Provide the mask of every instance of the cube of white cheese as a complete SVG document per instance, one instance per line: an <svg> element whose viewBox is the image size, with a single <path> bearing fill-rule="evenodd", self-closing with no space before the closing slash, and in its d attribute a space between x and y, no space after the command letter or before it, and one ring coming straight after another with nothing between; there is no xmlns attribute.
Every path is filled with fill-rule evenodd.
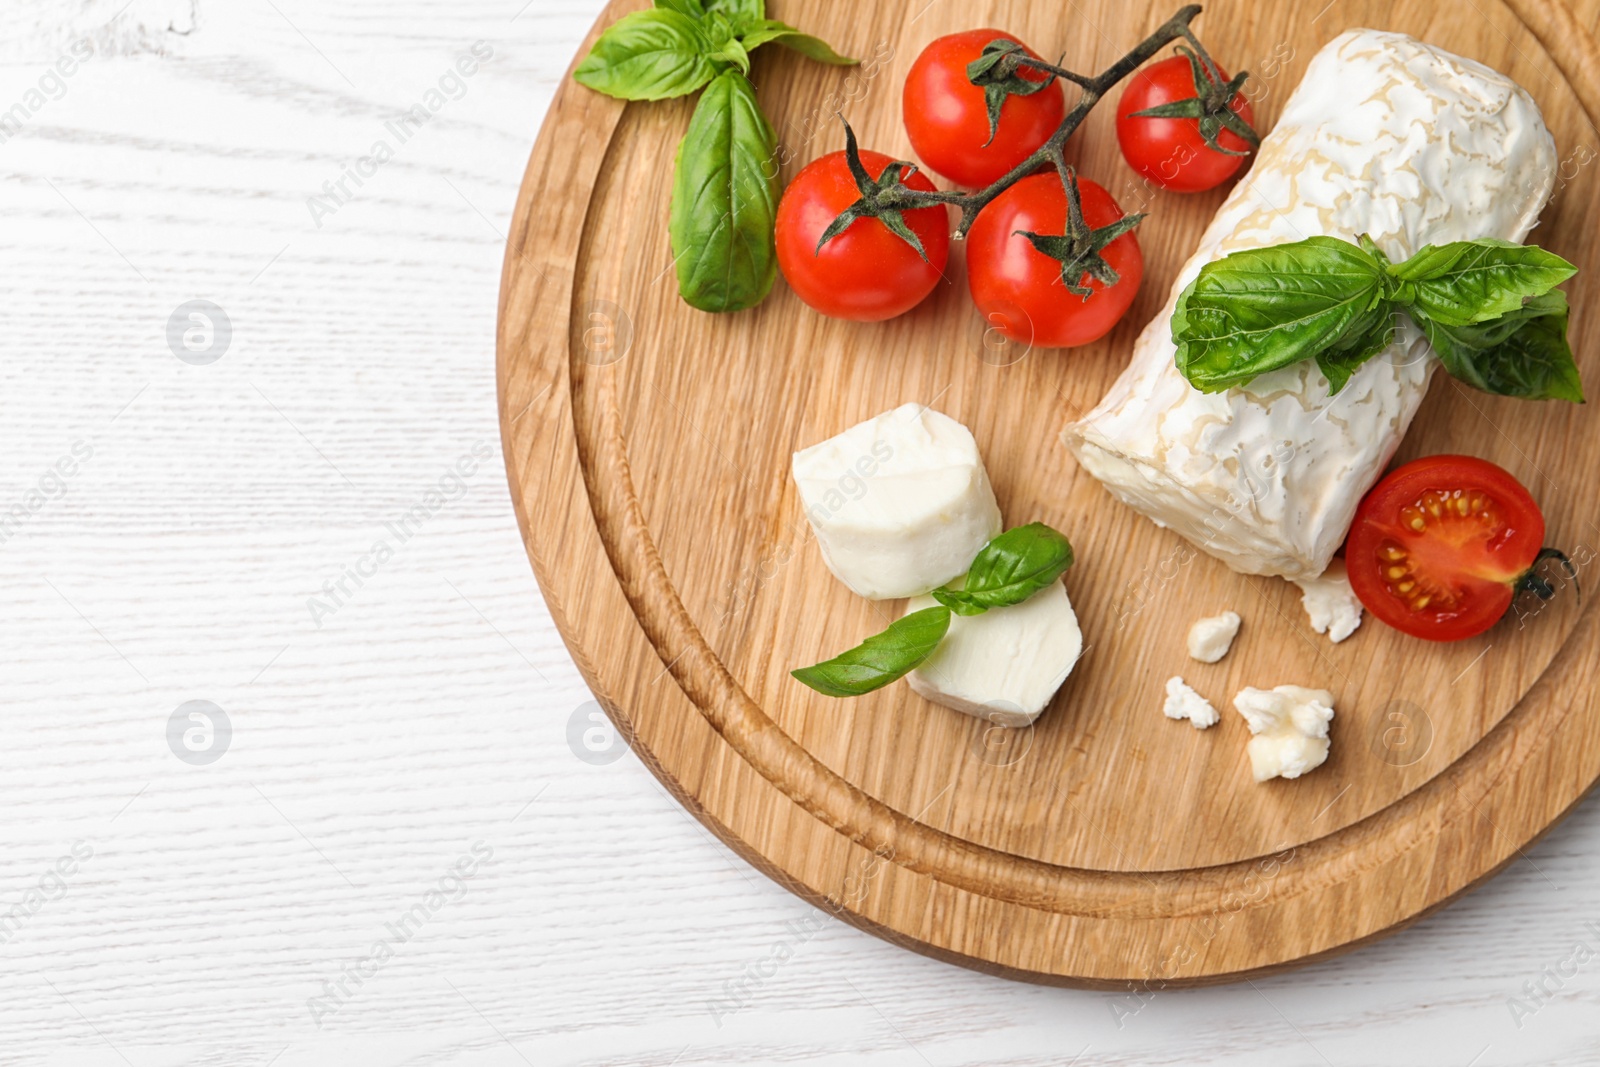
<svg viewBox="0 0 1600 1067"><path fill-rule="evenodd" d="M1245 719L1253 736L1246 746L1255 780L1261 783L1277 776L1292 780L1322 765L1330 750L1329 727L1334 714L1332 692L1284 684L1271 690L1245 688L1234 698L1234 707Z"/></svg>
<svg viewBox="0 0 1600 1067"><path fill-rule="evenodd" d="M907 676L910 686L925 699L1002 726L1019 727L1032 724L1067 678L1082 651L1082 635L1063 583L1058 581L1017 605L991 609L977 616L953 615L948 633L931 656ZM916 597L908 604L907 613L936 605L932 597Z"/></svg>
<svg viewBox="0 0 1600 1067"><path fill-rule="evenodd" d="M1336 558L1320 577L1294 580L1302 592L1302 603L1308 615L1313 631L1327 635L1332 642L1339 643L1349 637L1362 623L1363 607L1349 581L1345 561Z"/></svg>
<svg viewBox="0 0 1600 1067"><path fill-rule="evenodd" d="M1163 707L1163 713L1167 718L1175 720L1188 720L1197 729L1206 729L1216 724L1221 719L1213 705L1186 683L1181 676L1173 676L1166 684L1166 697Z"/></svg>
<svg viewBox="0 0 1600 1067"><path fill-rule="evenodd" d="M1241 618L1236 612L1228 611L1219 615L1200 619L1191 626L1187 638L1187 650L1190 657L1200 662L1211 664L1219 661L1228 653L1241 625Z"/></svg>
<svg viewBox="0 0 1600 1067"><path fill-rule="evenodd" d="M896 599L925 593L965 573L982 547L1001 531L1001 515L973 435L960 423L923 405L905 404L793 455L792 470L805 512L829 569L856 593L870 599Z"/></svg>

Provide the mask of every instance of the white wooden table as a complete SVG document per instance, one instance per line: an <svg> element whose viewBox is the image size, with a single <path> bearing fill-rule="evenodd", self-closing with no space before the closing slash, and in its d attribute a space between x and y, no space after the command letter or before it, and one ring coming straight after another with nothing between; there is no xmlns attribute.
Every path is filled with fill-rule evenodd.
<svg viewBox="0 0 1600 1067"><path fill-rule="evenodd" d="M828 919L743 865L676 806L632 755L584 732L593 705L544 608L518 538L499 457L492 337L504 229L539 120L599 0L11 0L0 14L0 145L0 456L0 693L0 1064L176 1064L852 1064L1592 1064L1600 1061L1600 954L1600 896L1600 810L1587 805L1486 888L1405 933L1346 957L1250 986L1123 995L1024 987L920 958ZM431 117L402 142L386 124L416 103Z"/></svg>

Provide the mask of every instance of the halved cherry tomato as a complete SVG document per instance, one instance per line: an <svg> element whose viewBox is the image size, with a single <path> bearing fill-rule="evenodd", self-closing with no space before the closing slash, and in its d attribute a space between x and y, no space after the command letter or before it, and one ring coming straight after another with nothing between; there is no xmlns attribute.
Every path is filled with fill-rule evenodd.
<svg viewBox="0 0 1600 1067"><path fill-rule="evenodd" d="M1028 95L1009 95L1002 104L999 121L992 137L984 88L971 84L966 66L981 56L984 46L995 40L1017 40L1012 35L994 29L979 29L939 38L928 45L912 64L902 94L903 121L917 156L929 169L959 185L971 188L985 187L1014 168L1047 141L1065 117L1064 95L1058 81ZM1028 81L1042 84L1049 75L1024 67L1016 75Z"/></svg>
<svg viewBox="0 0 1600 1067"><path fill-rule="evenodd" d="M805 303L827 316L858 321L877 321L903 314L926 298L941 278L949 257L950 215L942 205L904 211L903 220L921 241L927 260L877 218L860 218L818 250L818 241L836 217L862 197L841 150L824 156L804 167L784 191L776 217L775 234L779 266L789 284ZM862 150L859 156L870 178L878 179L893 160L879 153ZM920 171L902 180L908 188L930 192L936 188Z"/></svg>
<svg viewBox="0 0 1600 1067"><path fill-rule="evenodd" d="M1386 476L1359 504L1346 547L1346 560L1351 585L1364 606L1383 622L1410 635L1436 641L1454 641L1481 634L1494 625L1510 607L1520 580L1537 562L1545 534L1545 520L1530 493L1505 470L1480 458L1441 454L1407 463Z"/></svg>
<svg viewBox="0 0 1600 1067"><path fill-rule="evenodd" d="M1065 234L1068 211L1068 199L1059 175L1053 171L1025 178L999 196L977 216L966 239L970 295L988 324L1010 339L1039 347L1071 347L1094 342L1112 329L1130 307L1142 282L1143 258L1136 236L1131 231L1113 240L1099 253L1120 277L1111 287L1085 273L1077 283L1093 290L1088 298L1072 292L1063 281L1061 263L1037 250L1018 230L1045 235ZM1096 230L1116 222L1125 215L1110 194L1094 181L1078 179L1084 222Z"/></svg>
<svg viewBox="0 0 1600 1067"><path fill-rule="evenodd" d="M1176 56L1144 68L1131 77L1117 107L1117 136L1125 158L1136 171L1158 185L1177 192L1196 192L1211 189L1231 177L1245 161L1245 157L1216 151L1204 142L1196 118L1134 117L1133 113L1197 96L1194 72L1187 58ZM1251 146L1232 131L1222 130L1216 142L1233 151L1247 152ZM1253 126L1253 109L1241 93L1232 99L1229 109Z"/></svg>

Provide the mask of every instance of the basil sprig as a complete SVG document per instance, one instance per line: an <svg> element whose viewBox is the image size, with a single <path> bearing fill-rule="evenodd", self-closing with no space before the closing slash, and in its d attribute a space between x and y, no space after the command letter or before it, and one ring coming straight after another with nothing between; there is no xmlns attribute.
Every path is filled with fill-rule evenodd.
<svg viewBox="0 0 1600 1067"><path fill-rule="evenodd" d="M782 22L765 18L765 0L655 0L654 8L625 15L603 33L573 73L578 83L616 98L646 101L682 96L704 88L676 156L669 228L680 293L689 305L710 312L742 310L759 304L769 292L778 273L773 235L777 200L774 132L759 107L749 80L750 51L775 42L817 61L839 65L855 64L825 43Z"/></svg>
<svg viewBox="0 0 1600 1067"><path fill-rule="evenodd" d="M953 613L973 617L993 608L1017 605L1058 580L1074 561L1071 546L1063 535L1040 522L1006 531L987 543L972 563L961 589L941 588L931 592L939 604L903 616L880 633L832 659L790 672L796 679L826 696L843 697L862 695L892 683L926 661L948 632Z"/></svg>
<svg viewBox="0 0 1600 1067"><path fill-rule="evenodd" d="M1406 313L1428 338L1448 372L1465 383L1491 393L1533 399L1584 400L1578 373L1566 336L1568 305L1556 287L1577 273L1574 265L1541 248L1488 239L1427 246L1403 263L1393 263L1364 235L1358 245L1328 236L1238 252L1206 265L1180 296L1171 322L1177 368L1202 392L1218 392L1247 383L1259 375L1308 359L1315 359L1336 394L1356 370L1393 341L1399 312Z"/></svg>

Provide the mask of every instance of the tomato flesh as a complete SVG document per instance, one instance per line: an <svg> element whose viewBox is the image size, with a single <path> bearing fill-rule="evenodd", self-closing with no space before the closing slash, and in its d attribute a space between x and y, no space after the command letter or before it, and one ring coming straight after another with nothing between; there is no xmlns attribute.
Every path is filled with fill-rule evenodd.
<svg viewBox="0 0 1600 1067"><path fill-rule="evenodd" d="M928 296L940 280L949 258L950 216L942 204L903 212L903 218L922 244L927 260L877 218L860 218L818 250L818 240L839 214L861 198L842 151L826 155L806 166L785 189L776 215L775 236L779 267L792 289L812 308L830 317L869 322L887 319L905 313ZM877 152L862 150L859 156L870 177L877 179L893 160ZM931 193L935 188L925 176L917 172L904 180L906 187Z"/></svg>
<svg viewBox="0 0 1600 1067"><path fill-rule="evenodd" d="M1178 55L1142 69L1133 76L1118 103L1116 128L1119 144L1128 163L1151 182L1176 192L1195 192L1213 189L1238 171L1247 157L1219 152L1204 143L1197 118L1135 117L1134 113L1197 96L1193 72L1187 59ZM1233 152L1248 152L1250 145L1232 131L1224 130L1217 137L1218 143ZM1230 109L1248 124L1253 124L1253 109L1241 93L1230 102Z"/></svg>
<svg viewBox="0 0 1600 1067"><path fill-rule="evenodd" d="M974 189L989 185L1019 164L1048 140L1065 117L1064 95L1059 80L1030 95L1009 95L1003 103L995 132L991 135L984 88L971 84L966 69L991 41L1017 39L999 30L981 29L944 36L930 43L912 64L902 94L903 120L917 157L931 170L957 184ZM1049 75L1023 66L1018 75L1027 81L1044 82ZM1028 56L1039 57L1024 45Z"/></svg>
<svg viewBox="0 0 1600 1067"><path fill-rule="evenodd" d="M1018 230L1048 235L1065 233L1069 202L1060 177L1052 171L1025 178L1002 194L978 215L967 237L968 280L971 296L989 326L1017 343L1039 347L1073 347L1096 341L1110 331L1129 309L1140 287L1143 273L1142 252L1133 231L1118 237L1099 253L1120 276L1116 284L1108 287L1085 272L1077 283L1093 290L1089 297L1072 293L1063 282L1060 262L1038 251ZM1122 218L1124 213L1104 187L1081 177L1078 181L1085 224L1100 229Z"/></svg>
<svg viewBox="0 0 1600 1067"><path fill-rule="evenodd" d="M1515 595L1518 581L1536 562L1545 534L1544 518L1529 492L1502 468L1475 457L1440 455L1408 463L1385 477L1359 504L1345 551L1351 585L1364 606L1383 622L1413 636L1439 641L1459 640L1485 632L1506 613Z"/></svg>

